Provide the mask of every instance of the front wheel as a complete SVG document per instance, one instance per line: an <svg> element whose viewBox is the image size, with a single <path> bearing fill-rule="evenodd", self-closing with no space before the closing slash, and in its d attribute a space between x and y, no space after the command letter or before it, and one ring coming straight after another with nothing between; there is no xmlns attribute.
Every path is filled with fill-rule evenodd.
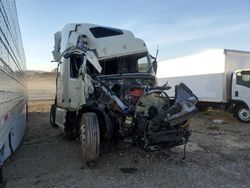
<svg viewBox="0 0 250 188"><path fill-rule="evenodd" d="M236 110L236 116L238 119L240 121L244 123L249 123L250 121L250 112L249 108L245 105L241 105L237 107Z"/></svg>
<svg viewBox="0 0 250 188"><path fill-rule="evenodd" d="M81 143L82 157L83 162L93 162L97 160L99 156L100 144L100 135L99 124L98 119L96 114L92 112L86 112L88 113L83 113L81 117L80 132Z"/></svg>

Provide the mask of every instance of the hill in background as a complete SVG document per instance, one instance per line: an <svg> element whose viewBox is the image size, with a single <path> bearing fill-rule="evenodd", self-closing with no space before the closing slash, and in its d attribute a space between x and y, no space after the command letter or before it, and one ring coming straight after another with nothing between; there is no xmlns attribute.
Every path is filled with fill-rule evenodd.
<svg viewBox="0 0 250 188"><path fill-rule="evenodd" d="M56 90L56 72L49 72L37 71L27 70L26 73L27 84L28 94L29 100L43 100L54 99Z"/></svg>

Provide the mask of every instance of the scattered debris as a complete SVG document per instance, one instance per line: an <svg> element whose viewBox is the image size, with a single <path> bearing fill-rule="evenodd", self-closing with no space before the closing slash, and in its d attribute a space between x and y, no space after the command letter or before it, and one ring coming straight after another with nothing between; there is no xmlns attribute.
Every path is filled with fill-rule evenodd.
<svg viewBox="0 0 250 188"><path fill-rule="evenodd" d="M219 119L215 119L211 121L215 124L225 124L226 123L225 120Z"/></svg>
<svg viewBox="0 0 250 188"><path fill-rule="evenodd" d="M214 125L210 125L210 126L206 128L209 130L219 131L221 129L219 127Z"/></svg>

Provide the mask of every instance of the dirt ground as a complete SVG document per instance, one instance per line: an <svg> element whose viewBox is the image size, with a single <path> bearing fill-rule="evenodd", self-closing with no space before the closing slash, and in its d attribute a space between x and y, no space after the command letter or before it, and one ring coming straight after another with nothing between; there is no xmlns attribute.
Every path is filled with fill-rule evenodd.
<svg viewBox="0 0 250 188"><path fill-rule="evenodd" d="M30 106L29 119L25 135L22 143L11 159L7 160L4 165L4 177L7 182L7 188L20 187L24 188L31 187L126 187L234 187L250 187L250 124L244 124L240 123L229 114L216 111L203 112L191 120L192 130L192 135L190 141L187 146L187 157L185 161L182 160L183 154L183 146L173 149L150 153L144 151L138 148L128 147L123 145L108 149L105 153L101 153L97 166L92 169L88 168L80 169L80 151L79 153L80 142L76 140L72 141L68 140L61 130L53 128L49 125L49 106L53 101L31 101L29 105ZM213 124L212 120L216 118L224 119L226 124ZM120 168L130 168L131 172L127 173L122 172Z"/></svg>

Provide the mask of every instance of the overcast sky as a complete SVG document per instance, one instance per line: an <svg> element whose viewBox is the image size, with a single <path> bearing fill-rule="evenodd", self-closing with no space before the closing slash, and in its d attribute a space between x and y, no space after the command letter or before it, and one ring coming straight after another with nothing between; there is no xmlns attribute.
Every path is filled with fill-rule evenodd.
<svg viewBox="0 0 250 188"><path fill-rule="evenodd" d="M54 33L62 28L66 23L91 23L130 30L138 37L144 39L148 47L151 54L155 55L157 46L159 45L159 52L158 61L179 57L200 52L208 49L223 48L250 51L250 0L146 0L128 0L124 1L110 0L101 1L95 0L88 1L78 0L16 0L19 19L26 56L27 68L31 70L45 70L49 71L56 67L56 63L51 63L52 57L51 51L53 50L54 42Z"/></svg>

